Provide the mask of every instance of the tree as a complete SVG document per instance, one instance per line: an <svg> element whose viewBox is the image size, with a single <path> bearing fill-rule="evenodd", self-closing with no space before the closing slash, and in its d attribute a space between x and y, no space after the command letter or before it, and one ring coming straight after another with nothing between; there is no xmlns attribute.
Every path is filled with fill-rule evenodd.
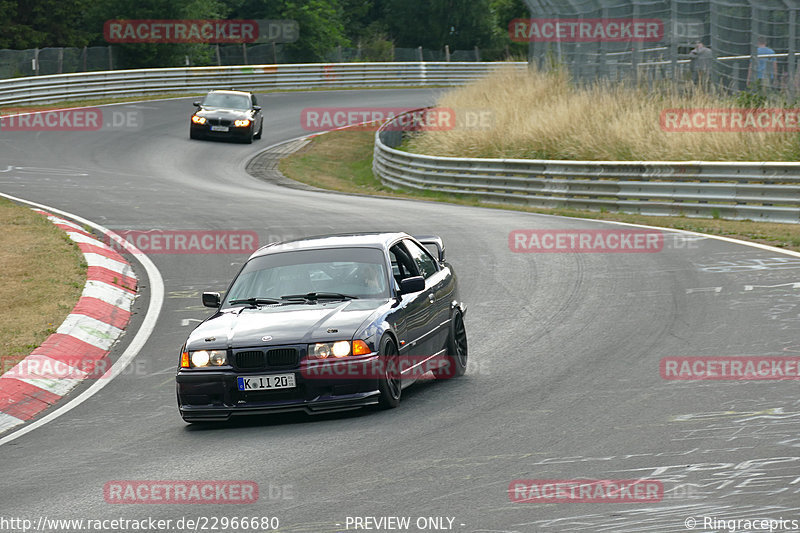
<svg viewBox="0 0 800 533"><path fill-rule="evenodd" d="M82 23L82 15L90 4L90 0L0 0L0 47L4 48L21 49L49 47L76 46L86 46L91 33L86 31Z"/></svg>
<svg viewBox="0 0 800 533"><path fill-rule="evenodd" d="M328 53L338 46L345 46L351 43L346 34L344 24L344 10L339 0L224 0L230 10L229 19L289 19L297 21L299 25L299 38L297 42L284 45L290 59L296 62L308 62L325 60Z"/></svg>
<svg viewBox="0 0 800 533"><path fill-rule="evenodd" d="M94 43L100 45L107 44L102 35L104 23L108 20L125 19L129 20L144 19L223 19L227 8L220 0L100 0L95 2L85 16L86 24L94 30ZM189 57L193 63L208 64L213 50L206 44L182 43L161 44L139 43L135 44L118 44L114 46L118 63L126 68L160 67L181 66L185 64L185 57Z"/></svg>
<svg viewBox="0 0 800 533"><path fill-rule="evenodd" d="M490 47L496 43L497 31L489 0L389 0L386 15L390 33L398 47L420 47L441 50L446 44L452 49L470 49L474 47Z"/></svg>

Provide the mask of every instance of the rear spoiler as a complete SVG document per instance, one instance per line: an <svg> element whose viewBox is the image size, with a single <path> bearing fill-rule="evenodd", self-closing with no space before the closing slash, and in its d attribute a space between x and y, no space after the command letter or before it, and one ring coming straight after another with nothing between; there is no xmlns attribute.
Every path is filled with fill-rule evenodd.
<svg viewBox="0 0 800 533"><path fill-rule="evenodd" d="M430 250L432 246L437 250L435 255L440 263L445 261L445 249L442 238L436 235L416 235L413 237Z"/></svg>

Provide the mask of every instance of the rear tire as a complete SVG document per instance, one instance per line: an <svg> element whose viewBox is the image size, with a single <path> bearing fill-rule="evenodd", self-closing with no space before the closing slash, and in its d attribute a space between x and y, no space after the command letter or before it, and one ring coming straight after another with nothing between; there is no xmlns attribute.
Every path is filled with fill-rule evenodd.
<svg viewBox="0 0 800 533"><path fill-rule="evenodd" d="M387 335L381 339L379 354L382 363L383 373L378 384L380 393L379 400L379 407L382 409L392 409L399 405L402 392L400 374L397 366L398 352L393 340Z"/></svg>

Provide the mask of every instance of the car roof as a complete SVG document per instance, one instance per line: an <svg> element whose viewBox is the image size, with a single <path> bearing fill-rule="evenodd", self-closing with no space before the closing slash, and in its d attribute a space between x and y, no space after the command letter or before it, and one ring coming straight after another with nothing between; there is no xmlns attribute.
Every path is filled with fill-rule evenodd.
<svg viewBox="0 0 800 533"><path fill-rule="evenodd" d="M247 95L251 95L252 93L248 91L232 90L227 90L216 89L208 91L208 94L214 93L235 94Z"/></svg>
<svg viewBox="0 0 800 533"><path fill-rule="evenodd" d="M260 256L288 251L352 247L388 248L392 243L401 238L410 238L411 236L404 232L362 232L360 233L344 233L313 236L269 244L257 250L250 258Z"/></svg>

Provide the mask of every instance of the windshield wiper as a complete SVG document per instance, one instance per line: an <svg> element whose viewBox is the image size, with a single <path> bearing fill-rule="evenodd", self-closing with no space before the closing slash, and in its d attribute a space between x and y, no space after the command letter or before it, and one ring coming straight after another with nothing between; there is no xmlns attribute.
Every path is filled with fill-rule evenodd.
<svg viewBox="0 0 800 533"><path fill-rule="evenodd" d="M321 299L344 299L342 300L358 299L358 297L356 296L333 292L311 292L304 294L297 294L280 296L282 300L297 300L299 299L315 301Z"/></svg>
<svg viewBox="0 0 800 533"><path fill-rule="evenodd" d="M260 305L264 305L277 304L281 302L276 299L272 298L254 297L250 297L252 298L236 299L232 300L228 302L229 305L246 304L256 307Z"/></svg>

